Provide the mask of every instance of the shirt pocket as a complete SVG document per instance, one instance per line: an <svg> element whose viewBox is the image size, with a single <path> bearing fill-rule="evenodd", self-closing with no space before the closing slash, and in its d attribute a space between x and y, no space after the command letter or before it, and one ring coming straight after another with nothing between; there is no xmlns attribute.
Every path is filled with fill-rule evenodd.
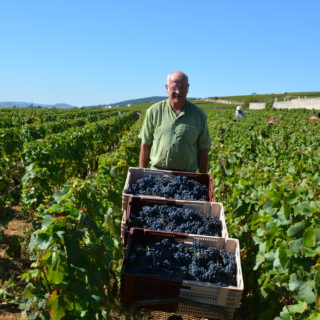
<svg viewBox="0 0 320 320"><path fill-rule="evenodd" d="M154 131L154 140L156 141L160 141L163 143L170 144L171 139L172 141L172 136L174 128L174 125L170 124L162 123L161 125L156 127Z"/></svg>
<svg viewBox="0 0 320 320"><path fill-rule="evenodd" d="M198 139L199 133L199 128L196 126L188 124L179 124L176 128L175 130L176 134L176 138L179 142L187 144L192 145L196 144Z"/></svg>

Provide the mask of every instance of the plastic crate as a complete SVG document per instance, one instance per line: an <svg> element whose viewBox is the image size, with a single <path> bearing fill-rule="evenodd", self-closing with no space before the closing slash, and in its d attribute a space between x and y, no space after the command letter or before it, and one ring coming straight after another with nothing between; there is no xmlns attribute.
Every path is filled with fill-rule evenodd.
<svg viewBox="0 0 320 320"><path fill-rule="evenodd" d="M162 299L170 297L179 297L188 299L196 302L224 307L228 312L228 317L231 319L235 309L239 307L243 290L243 280L241 268L239 241L236 239L183 234L140 229L132 228L129 233L128 240L121 272L121 301L123 305L128 306L137 300L154 299ZM236 278L237 286L222 287L213 283L197 281L183 280L179 280L153 274L132 274L126 272L126 262L131 252L133 246L138 243L147 244L158 242L166 238L176 242L180 242L191 243L196 240L201 242L208 247L213 247L231 252L235 254L237 270ZM168 312L177 312L189 314L200 317L210 317L200 310L197 315L194 307L190 308L187 306L183 311L183 305L180 303L167 305L157 306L157 310Z"/></svg>
<svg viewBox="0 0 320 320"><path fill-rule="evenodd" d="M132 212L141 210L142 207L146 205L150 206L159 205L164 205L173 206L185 209L189 208L202 213L207 216L209 215L217 217L221 221L222 227L221 233L221 237L226 238L228 237L228 234L225 219L224 208L222 203L199 201L177 200L172 200L152 198L133 196L129 196L128 199L127 209L124 213L122 218L121 229L121 237L123 238L125 243L130 230L129 223L129 219L132 213Z"/></svg>
<svg viewBox="0 0 320 320"><path fill-rule="evenodd" d="M127 210L128 198L133 194L129 194L128 191L131 184L135 182L139 179L144 178L148 174L156 176L165 176L176 175L185 176L189 179L195 180L204 185L208 188L208 201L210 202L214 201L213 184L212 178L211 174L178 171L162 170L158 170L143 168L129 167L128 172L122 196L122 208L125 212ZM138 195L142 197L147 197L160 198L165 199L162 197ZM198 201L196 200L188 200L191 201Z"/></svg>
<svg viewBox="0 0 320 320"><path fill-rule="evenodd" d="M208 320L208 318L211 320L229 320L233 319L235 308L222 308L224 311L224 313L218 312L219 311L201 307L193 306L188 304L182 303L178 303L176 312L172 312L160 310L153 310L157 308L164 309L168 309L168 305L160 305L160 307L155 306L141 307L134 315L131 319L140 319L144 318L158 320L178 319L185 320Z"/></svg>
<svg viewBox="0 0 320 320"><path fill-rule="evenodd" d="M151 311L147 309L142 309L142 312L140 313L134 318L133 319L141 320L143 317L143 319L148 318L146 319L163 320L167 320L171 318L174 319L176 318L173 316L179 316L181 320L206 320L206 319L201 317L201 318L190 315L179 314L178 312L176 313L161 311Z"/></svg>

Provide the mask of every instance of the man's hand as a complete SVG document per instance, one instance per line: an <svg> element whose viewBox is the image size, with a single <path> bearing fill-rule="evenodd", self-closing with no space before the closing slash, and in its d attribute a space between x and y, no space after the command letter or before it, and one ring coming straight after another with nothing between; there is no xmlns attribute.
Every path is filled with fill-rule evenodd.
<svg viewBox="0 0 320 320"><path fill-rule="evenodd" d="M198 159L199 169L200 173L207 173L208 171L208 149L202 149L198 150Z"/></svg>
<svg viewBox="0 0 320 320"><path fill-rule="evenodd" d="M150 153L151 149L151 145L146 145L141 143L140 150L139 164L139 168L147 168L149 163Z"/></svg>

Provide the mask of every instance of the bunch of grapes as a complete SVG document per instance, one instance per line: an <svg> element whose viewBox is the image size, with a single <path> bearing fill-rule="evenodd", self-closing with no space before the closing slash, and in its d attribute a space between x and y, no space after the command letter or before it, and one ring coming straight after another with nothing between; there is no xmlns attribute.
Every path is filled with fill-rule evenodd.
<svg viewBox="0 0 320 320"><path fill-rule="evenodd" d="M204 185L193 179L189 179L185 176L176 175L162 176L155 176L150 174L146 174L144 178L139 179L134 183L130 184L128 192L131 194L136 195L148 195L164 197L169 198L184 199L195 200L208 201L208 188Z"/></svg>
<svg viewBox="0 0 320 320"><path fill-rule="evenodd" d="M133 210L130 215L129 222L129 228L134 227L171 232L188 233L213 236L221 236L222 226L221 220L215 216L209 215L205 215L201 212L186 208L186 209L173 206L163 205L146 206L142 206L141 210Z"/></svg>
<svg viewBox="0 0 320 320"><path fill-rule="evenodd" d="M196 240L191 244L186 244L182 242L176 243L167 238L162 241L144 246L140 244L134 247L129 257L126 267L126 272L131 273L150 274L183 280L195 280L213 283L222 286L236 286L236 263L234 254L224 250L219 250L213 247L206 247Z"/></svg>

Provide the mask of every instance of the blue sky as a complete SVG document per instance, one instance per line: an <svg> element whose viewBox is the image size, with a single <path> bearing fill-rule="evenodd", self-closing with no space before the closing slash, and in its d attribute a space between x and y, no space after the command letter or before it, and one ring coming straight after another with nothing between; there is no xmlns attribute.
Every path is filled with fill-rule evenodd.
<svg viewBox="0 0 320 320"><path fill-rule="evenodd" d="M189 75L190 86L189 97L201 97L280 92L307 91L320 91L320 0L291 1L192 0L119 0L113 1L103 0L0 0L0 101L22 101L47 104L63 102L78 106L105 104L131 99L166 94L164 87L166 76L171 71L182 70Z"/></svg>

